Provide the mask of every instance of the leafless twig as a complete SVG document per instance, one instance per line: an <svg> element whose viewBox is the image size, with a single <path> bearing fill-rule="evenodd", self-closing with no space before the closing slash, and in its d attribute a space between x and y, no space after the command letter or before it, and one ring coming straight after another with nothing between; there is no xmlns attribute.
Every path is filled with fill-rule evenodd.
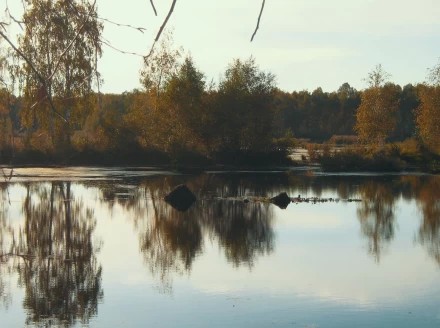
<svg viewBox="0 0 440 328"><path fill-rule="evenodd" d="M116 47L111 44L108 40L101 38L100 39L100 40L103 44L112 49L118 52L123 54L132 55L140 57L144 57L145 56L137 53L136 53L123 50Z"/></svg>
<svg viewBox="0 0 440 328"><path fill-rule="evenodd" d="M173 0L172 4L169 11L160 28L156 36L152 46L148 55L144 57L144 60L146 60L150 57L153 52L155 45L159 39L166 25L174 10L177 0Z"/></svg>
<svg viewBox="0 0 440 328"><path fill-rule="evenodd" d="M259 28L259 26L262 14L264 10L265 2L265 0L263 0L262 3L261 9L258 17L257 25L253 33L250 41L252 42Z"/></svg>
<svg viewBox="0 0 440 328"><path fill-rule="evenodd" d="M151 5L155 14L156 17L157 15L157 13L153 0L150 0Z"/></svg>
<svg viewBox="0 0 440 328"><path fill-rule="evenodd" d="M144 33L145 30L146 32L146 28L137 26L135 26L128 24L121 23L111 20L107 18L98 16L96 12L88 12L90 13L85 13L86 16L89 16L101 21L104 21L111 24L115 25L119 27L125 27L136 30L142 33ZM84 13L80 13L73 3L69 1L69 4L74 11L76 16L81 18L81 15L84 15ZM92 8L95 8L96 2L96 1L92 4Z"/></svg>
<svg viewBox="0 0 440 328"><path fill-rule="evenodd" d="M172 4L168 13L156 36L155 41L156 43L159 40L160 36L162 33L166 25L174 10L175 5L177 1L178 0L173 0Z"/></svg>
<svg viewBox="0 0 440 328"><path fill-rule="evenodd" d="M5 12L10 19L14 22L23 30L23 26L24 22L19 20L14 17L10 11L8 5L5 10Z"/></svg>
<svg viewBox="0 0 440 328"><path fill-rule="evenodd" d="M138 31L142 33L144 33L145 30L146 32L146 28L142 27L139 27L133 26L129 24L124 24L113 21L109 19L97 16L96 18L99 20L104 21L117 26L120 27L125 27L133 29Z"/></svg>

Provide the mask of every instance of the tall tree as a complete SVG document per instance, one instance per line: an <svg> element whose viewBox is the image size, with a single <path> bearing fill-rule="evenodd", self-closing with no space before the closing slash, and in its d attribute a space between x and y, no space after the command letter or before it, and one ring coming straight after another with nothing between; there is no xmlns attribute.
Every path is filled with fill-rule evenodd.
<svg viewBox="0 0 440 328"><path fill-rule="evenodd" d="M141 77L140 81L147 92L155 96L156 109L158 106L159 97L163 92L168 82L177 72L180 66L180 60L183 50L180 48L174 48L173 43L173 34L171 30L163 34L160 44L152 50L152 51L144 60L144 65L141 71Z"/></svg>
<svg viewBox="0 0 440 328"><path fill-rule="evenodd" d="M176 49L173 45L172 31L164 34L159 45L153 49L149 56L145 57L144 65L140 73L141 75L140 79L144 90L134 92L133 99L127 113L124 118L128 127L134 131L137 135L137 142L144 148L151 149L168 150L168 146L172 143L170 139L170 130L173 129L173 122L169 120L169 112L163 95L171 79L178 74L182 49Z"/></svg>
<svg viewBox="0 0 440 328"><path fill-rule="evenodd" d="M420 104L416 112L416 119L418 134L423 144L431 150L440 154L440 146L439 142L440 138L440 85L434 86L428 86L424 85L420 87L419 95L420 99Z"/></svg>
<svg viewBox="0 0 440 328"><path fill-rule="evenodd" d="M429 83L433 85L440 86L440 58L438 62L434 67L433 67L429 69L428 78Z"/></svg>
<svg viewBox="0 0 440 328"><path fill-rule="evenodd" d="M420 104L416 112L416 122L418 130L418 133L422 142L431 150L440 154L440 147L439 143L440 137L440 60L433 68L429 69L428 83L420 86L419 96L420 98Z"/></svg>
<svg viewBox="0 0 440 328"><path fill-rule="evenodd" d="M30 132L36 129L49 134L52 147L69 147L72 131L82 125L87 106L85 102L91 92L93 81L100 79L96 69L98 58L101 54L101 45L100 36L103 26L97 19L97 9L94 2L86 0L26 0L25 5L25 11L22 19L24 28L23 34L19 36L18 46L15 50L16 65L12 71L13 78L18 80L23 99L22 123Z"/></svg>
<svg viewBox="0 0 440 328"><path fill-rule="evenodd" d="M396 114L399 105L400 87L391 83L384 84L390 75L383 70L381 65L378 65L373 71L369 73L367 80L369 87L361 94L361 103L357 110L356 117L356 122L355 129L359 137L363 142L373 144L383 144L391 134L395 128L396 122Z"/></svg>
<svg viewBox="0 0 440 328"><path fill-rule="evenodd" d="M269 149L271 145L272 131L273 124L272 105L275 93L275 78L273 74L261 71L255 63L255 59L251 57L246 62L236 58L229 66L226 71L223 79L220 83L218 91L218 98L214 114L215 118L213 121L214 125L212 131L217 139L218 149L224 151L265 151Z"/></svg>
<svg viewBox="0 0 440 328"><path fill-rule="evenodd" d="M365 78L366 83L367 83L370 88L377 88L387 83L389 79L391 76L389 73L384 70L381 64L377 64L374 69L370 72L368 73L367 78Z"/></svg>
<svg viewBox="0 0 440 328"><path fill-rule="evenodd" d="M161 111L168 111L168 120L174 123L168 133L175 144L179 144L186 148L193 149L200 148L202 142L201 140L205 117L205 111L203 111L203 97L205 90L204 74L197 69L191 57L187 57L177 73L169 81L164 96L164 107Z"/></svg>
<svg viewBox="0 0 440 328"><path fill-rule="evenodd" d="M10 150L13 145L13 125L11 117L11 111L10 111L12 95L8 89L8 85L5 78L5 73L7 65L7 60L6 56L2 53L3 47L0 50L0 160L4 160L3 156L5 150Z"/></svg>

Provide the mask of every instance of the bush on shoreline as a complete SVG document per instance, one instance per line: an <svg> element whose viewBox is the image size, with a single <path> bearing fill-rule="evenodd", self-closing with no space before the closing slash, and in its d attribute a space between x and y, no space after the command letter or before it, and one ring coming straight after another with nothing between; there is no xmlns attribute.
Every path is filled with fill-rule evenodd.
<svg viewBox="0 0 440 328"><path fill-rule="evenodd" d="M323 146L319 153L315 148L315 161L322 166L323 171L334 172L351 171L356 172L363 171L386 172L399 172L405 170L419 170L427 172L436 173L440 172L440 156L428 151L413 139L410 139L400 143L381 145L363 145L351 146L341 149L330 151L328 145Z"/></svg>
<svg viewBox="0 0 440 328"><path fill-rule="evenodd" d="M246 167L250 168L282 166L291 166L295 164L288 158L288 154L286 150L276 150L263 152L247 151L227 151L214 153L209 158L199 153L182 149L176 152L171 155L161 151L152 149L148 150L137 147L120 149L102 152L94 150L86 149L79 151L71 151L67 153L46 153L41 151L31 150L14 153L10 152L0 154L0 165L100 165L104 166L127 165L140 165L167 166L176 168L195 167L208 167L218 165L227 166Z"/></svg>

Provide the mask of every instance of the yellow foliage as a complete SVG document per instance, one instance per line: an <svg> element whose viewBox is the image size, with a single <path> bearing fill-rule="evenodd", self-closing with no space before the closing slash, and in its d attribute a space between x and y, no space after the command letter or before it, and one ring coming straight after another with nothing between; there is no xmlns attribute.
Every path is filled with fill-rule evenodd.
<svg viewBox="0 0 440 328"><path fill-rule="evenodd" d="M361 141L365 143L383 144L395 128L396 124L396 114L399 104L399 92L398 87L392 84L388 84L382 87L372 87L363 91L361 98L361 103L357 111L355 129Z"/></svg>
<svg viewBox="0 0 440 328"><path fill-rule="evenodd" d="M433 152L440 153L440 86L433 87L423 86L419 94L421 103L417 110L417 118L416 118L419 135L424 144Z"/></svg>

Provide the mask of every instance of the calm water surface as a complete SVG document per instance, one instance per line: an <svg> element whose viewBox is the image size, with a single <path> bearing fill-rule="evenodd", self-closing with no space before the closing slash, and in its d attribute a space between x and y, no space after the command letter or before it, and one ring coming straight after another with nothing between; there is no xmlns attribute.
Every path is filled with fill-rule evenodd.
<svg viewBox="0 0 440 328"><path fill-rule="evenodd" d="M440 176L410 175L327 175L305 172L207 172L196 175L181 175L152 168L127 169L68 168L64 169L16 169L11 183L0 183L0 327L7 327L362 327L440 327ZM197 196L197 202L186 212L179 212L163 201L163 196L179 183L186 183ZM272 197L285 190L291 196L330 198L340 200L317 203L291 203L286 210L265 202L255 201L255 197Z"/></svg>

